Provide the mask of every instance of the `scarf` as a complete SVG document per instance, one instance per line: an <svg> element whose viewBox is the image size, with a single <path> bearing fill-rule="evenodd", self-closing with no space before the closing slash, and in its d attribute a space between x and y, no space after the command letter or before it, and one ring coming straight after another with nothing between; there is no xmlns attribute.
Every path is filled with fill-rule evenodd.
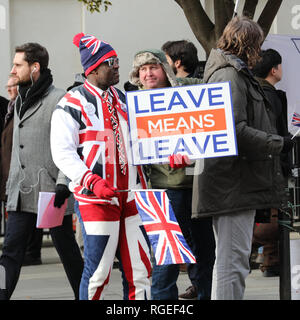
<svg viewBox="0 0 300 320"><path fill-rule="evenodd" d="M120 127L119 120L117 114L117 112L113 104L109 100L109 93L105 90L102 97L107 108L110 114L110 118L112 127L115 137L116 141L116 145L119 159L119 163L121 172L124 175L126 175L126 166L127 162L126 155L124 148L123 138Z"/></svg>
<svg viewBox="0 0 300 320"><path fill-rule="evenodd" d="M25 112L37 102L38 102L45 93L53 81L53 78L50 69L45 69L40 75L37 81L32 84L28 85L19 85L19 93L18 97L16 101L16 110L18 115L21 120L25 113Z"/></svg>

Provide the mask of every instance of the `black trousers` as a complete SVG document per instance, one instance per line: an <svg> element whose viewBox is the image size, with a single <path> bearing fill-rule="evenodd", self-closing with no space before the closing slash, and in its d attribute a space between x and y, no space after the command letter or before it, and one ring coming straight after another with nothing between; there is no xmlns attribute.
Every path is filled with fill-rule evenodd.
<svg viewBox="0 0 300 320"><path fill-rule="evenodd" d="M37 258L41 258L41 252L43 240L43 229L38 228L34 227L28 240L25 256L35 259Z"/></svg>
<svg viewBox="0 0 300 320"><path fill-rule="evenodd" d="M212 278L213 268L215 260L215 241L212 224L212 217L208 217L191 221L191 231L192 239L193 243L192 250L196 258L197 264L188 264L187 271L192 284L196 287L198 294L198 300L210 300L211 298Z"/></svg>
<svg viewBox="0 0 300 320"><path fill-rule="evenodd" d="M13 212L8 212L8 216L6 230L0 262L1 270L5 269L5 288L0 288L0 300L9 300L17 284L19 277L28 241L33 229L36 224L37 215L33 213L11 211ZM74 293L75 299L79 299L79 289L83 266L83 260L73 232L72 223L72 215L66 215L61 226L56 227L49 229L52 240L60 258L69 281Z"/></svg>

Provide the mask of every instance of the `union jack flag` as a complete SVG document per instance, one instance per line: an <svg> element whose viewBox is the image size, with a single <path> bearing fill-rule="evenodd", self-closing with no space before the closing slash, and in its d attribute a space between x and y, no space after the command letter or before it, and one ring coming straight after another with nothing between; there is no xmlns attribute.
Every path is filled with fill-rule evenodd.
<svg viewBox="0 0 300 320"><path fill-rule="evenodd" d="M299 114L295 112L294 113L292 119L292 125L299 127L300 127L300 114Z"/></svg>
<svg viewBox="0 0 300 320"><path fill-rule="evenodd" d="M153 249L157 265L179 264L186 263L196 263L196 260L185 240L177 221L165 191L143 190L137 190L135 193L136 204L144 226Z"/></svg>
<svg viewBox="0 0 300 320"><path fill-rule="evenodd" d="M101 45L101 41L99 40L95 37L91 35L85 35L81 40L81 41L88 49L92 48L92 50L91 54L94 55L99 49Z"/></svg>

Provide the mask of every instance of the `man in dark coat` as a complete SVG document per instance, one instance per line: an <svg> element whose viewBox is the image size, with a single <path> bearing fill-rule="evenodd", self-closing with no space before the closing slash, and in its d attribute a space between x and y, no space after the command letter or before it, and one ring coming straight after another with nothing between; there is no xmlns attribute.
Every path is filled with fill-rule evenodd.
<svg viewBox="0 0 300 320"><path fill-rule="evenodd" d="M0 136L2 132L5 120L5 116L6 114L9 101L5 98L1 96L0 97ZM3 217L4 211L3 213L1 208L0 217L0 230L2 230L2 223ZM0 170L0 184L2 184L3 180L2 176L2 172ZM0 142L0 151L1 149L1 140ZM0 160L0 166L1 164L1 158Z"/></svg>
<svg viewBox="0 0 300 320"><path fill-rule="evenodd" d="M11 158L12 145L13 125L13 119L15 100L18 94L17 87L17 77L10 76L8 80L6 88L10 99L5 109L5 115L2 133L1 136L1 174L0 189L1 201L6 202L7 198L5 192L5 188L6 182L8 178L10 164Z"/></svg>
<svg viewBox="0 0 300 320"><path fill-rule="evenodd" d="M2 132L3 128L4 120L7 109L7 108L9 101L10 100L8 100L4 97L0 96L0 133Z"/></svg>

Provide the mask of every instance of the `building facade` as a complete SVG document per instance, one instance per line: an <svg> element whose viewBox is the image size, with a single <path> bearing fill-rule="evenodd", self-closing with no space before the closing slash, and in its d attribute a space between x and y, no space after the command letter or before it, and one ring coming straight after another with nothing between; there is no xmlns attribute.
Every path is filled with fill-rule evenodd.
<svg viewBox="0 0 300 320"><path fill-rule="evenodd" d="M200 61L205 59L205 53L193 34L181 9L175 1L171 0L166 1L156 0L113 0L107 12L89 14L81 2L74 0L0 0L0 38L1 42L0 59L0 95L6 96L5 86L11 67L15 46L28 42L37 42L43 45L48 49L50 56L50 65L54 78L55 86L65 89L73 83L75 74L82 72L78 48L73 45L72 40L74 35L79 32L91 33L100 39L110 43L118 53L120 60L120 82L118 86L121 90L128 79L128 75L131 68L134 54L141 49L150 48L160 48L165 41L187 39L193 42L197 47ZM300 7L299 0L284 1L270 32L277 34L291 34L300 36ZM201 0L208 11L212 13L212 0ZM260 0L259 12L267 0ZM241 8L244 0L240 0L239 8Z"/></svg>

